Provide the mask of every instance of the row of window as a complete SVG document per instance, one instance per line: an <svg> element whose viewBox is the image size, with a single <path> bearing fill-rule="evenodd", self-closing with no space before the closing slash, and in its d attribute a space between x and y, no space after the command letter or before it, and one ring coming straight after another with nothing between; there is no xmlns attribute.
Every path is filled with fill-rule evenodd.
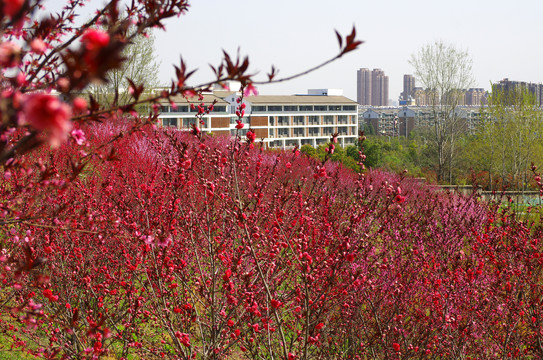
<svg viewBox="0 0 543 360"><path fill-rule="evenodd" d="M199 111L196 109L192 110L189 105L180 105L175 107L171 106L161 106L161 112L164 113L196 113ZM215 113L225 113L226 111L226 106L219 105L219 106L215 105L212 112ZM209 107L205 107L206 109Z"/></svg>
<svg viewBox="0 0 543 360"><path fill-rule="evenodd" d="M318 112L337 111L357 111L357 105L283 105L255 105L251 107L253 113L271 112ZM197 109L193 109L188 105L168 106L165 105L161 106L161 113L188 113L197 112ZM221 105L216 105L212 108L214 113L225 113L228 107Z"/></svg>
<svg viewBox="0 0 543 360"><path fill-rule="evenodd" d="M165 127L186 128L190 128L193 123L194 125L196 121L197 121L195 117L192 117L188 118L162 118L162 125ZM207 128L208 124L208 119L206 118L202 118L203 124L199 123L199 127L203 128ZM181 126L178 125L181 124Z"/></svg>
<svg viewBox="0 0 543 360"><path fill-rule="evenodd" d="M307 137L326 136L330 136L336 132L336 127L327 127L319 128L307 128ZM269 128L269 137L291 137L291 133L289 128L277 128L279 129ZM354 135L354 129L346 127L337 127L337 133L340 135ZM292 137L305 137L306 135L305 128L292 128Z"/></svg>
<svg viewBox="0 0 543 360"><path fill-rule="evenodd" d="M269 112L315 112L338 111L357 111L357 105L283 105L252 105L252 113Z"/></svg>
<svg viewBox="0 0 543 360"><path fill-rule="evenodd" d="M339 115L335 116L329 115L323 116L269 116L269 126L297 126L316 125L355 124L355 116ZM162 121L163 126L172 127L179 127L179 123L183 128L189 127L196 121L196 117L185 117L183 118L163 118ZM248 118L244 118L242 123L250 124L250 119ZM230 124L235 124L237 119L233 117L230 120ZM205 128L207 126L208 117L204 117Z"/></svg>
<svg viewBox="0 0 543 360"><path fill-rule="evenodd" d="M269 147L276 148L281 148L286 147L288 148L298 146L309 145L314 146L318 146L322 144L327 144L330 140L327 138L323 138L319 139L295 139L279 140L269 141ZM350 145L354 145L356 141L356 137L348 137L344 139L344 145L346 146Z"/></svg>
<svg viewBox="0 0 543 360"><path fill-rule="evenodd" d="M356 116L340 115L327 115L321 116L311 115L306 117L304 116L292 116L292 124L290 122L290 116L269 116L269 126L282 126L295 125L293 126L304 125L331 125L336 124L336 119L338 124L355 124L356 120ZM307 122L306 124L305 118L307 118Z"/></svg>

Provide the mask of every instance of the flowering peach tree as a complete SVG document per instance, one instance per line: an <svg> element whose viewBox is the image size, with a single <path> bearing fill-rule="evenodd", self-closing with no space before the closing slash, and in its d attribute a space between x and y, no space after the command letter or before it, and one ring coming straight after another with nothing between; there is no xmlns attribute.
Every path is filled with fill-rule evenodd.
<svg viewBox="0 0 543 360"><path fill-rule="evenodd" d="M322 162L310 158L297 151L270 152L264 149L251 129L242 137L245 96L255 90L247 58L233 59L227 53L215 70L216 79L195 88L186 84L192 72L182 62L174 69L176 78L167 89L143 99L144 85L131 82L131 103L111 109L80 95L90 83L103 79L107 71L123 65L122 51L133 37L189 10L186 0L140 0L127 5L112 0L79 28L72 23L86 2L71 0L59 14L42 16L41 1L4 0L1 8L3 36L0 46L2 85L0 96L0 227L0 350L41 358L200 359L535 359L543 357L542 337L541 228L524 223L516 213L476 198L440 192L405 176L374 171L355 173L329 161L336 148L337 134L332 135ZM233 138L205 135L199 128L204 115L213 111L213 104L199 104L190 132L157 128L158 100L171 99L174 95L199 96L197 90L232 79L242 83L237 104L237 133ZM358 47L354 31L345 38L338 35L341 50L333 60ZM136 105L149 104L149 114L136 113ZM276 81L273 69L265 81ZM534 180L541 182L534 167Z"/></svg>

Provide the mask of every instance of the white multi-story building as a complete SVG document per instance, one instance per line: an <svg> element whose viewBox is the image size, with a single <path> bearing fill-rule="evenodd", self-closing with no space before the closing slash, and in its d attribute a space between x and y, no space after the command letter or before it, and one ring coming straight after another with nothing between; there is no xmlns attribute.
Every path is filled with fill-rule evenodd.
<svg viewBox="0 0 543 360"><path fill-rule="evenodd" d="M333 89L313 89L308 91L308 95L272 96L267 95L249 96L244 98L245 110L243 136L249 127L254 131L258 140L262 140L268 147L279 148L289 148L308 144L315 147L328 142L332 134L338 133L338 141L341 146L347 146L355 143L358 133L358 108L357 103L341 95L341 90ZM180 129L189 129L194 120L195 111L191 111L190 106L191 101L195 106L201 103L208 105L215 101L214 110L209 114L204 116L204 123L200 129L218 134L235 133L237 101L239 94L232 92L217 91L211 94L205 94L202 102L196 98L188 100L184 98L172 99L176 106L162 104L160 118L163 126L173 126Z"/></svg>

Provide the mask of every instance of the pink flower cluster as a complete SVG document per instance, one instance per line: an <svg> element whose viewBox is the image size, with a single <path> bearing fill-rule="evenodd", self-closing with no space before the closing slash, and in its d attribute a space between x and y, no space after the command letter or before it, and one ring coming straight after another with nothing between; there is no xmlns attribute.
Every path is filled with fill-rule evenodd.
<svg viewBox="0 0 543 360"><path fill-rule="evenodd" d="M22 123L30 125L34 129L46 133L49 141L52 146L57 147L60 143L66 139L72 127L70 119L71 115L71 111L69 106L61 101L55 96L42 93L33 93L25 96L22 107Z"/></svg>

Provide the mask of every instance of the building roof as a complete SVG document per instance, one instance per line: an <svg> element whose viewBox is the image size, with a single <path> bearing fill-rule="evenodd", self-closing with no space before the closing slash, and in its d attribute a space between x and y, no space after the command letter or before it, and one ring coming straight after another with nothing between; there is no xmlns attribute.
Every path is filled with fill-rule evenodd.
<svg viewBox="0 0 543 360"><path fill-rule="evenodd" d="M256 96L251 96L244 98L253 105L258 104L326 104L339 104L358 105L355 101L349 99L343 96L302 95L301 95L260 95Z"/></svg>
<svg viewBox="0 0 543 360"><path fill-rule="evenodd" d="M192 97L183 98L185 97L178 95L171 97L172 101L177 104L198 104L203 103L207 105L212 103L216 100L216 104L226 105L230 104L221 98L213 94L203 94L203 100L199 100L198 94ZM166 99L162 99L158 101L161 104L168 104L171 102Z"/></svg>
<svg viewBox="0 0 543 360"><path fill-rule="evenodd" d="M213 94L221 98L224 98L232 94L236 94L240 92L224 90L213 90Z"/></svg>

